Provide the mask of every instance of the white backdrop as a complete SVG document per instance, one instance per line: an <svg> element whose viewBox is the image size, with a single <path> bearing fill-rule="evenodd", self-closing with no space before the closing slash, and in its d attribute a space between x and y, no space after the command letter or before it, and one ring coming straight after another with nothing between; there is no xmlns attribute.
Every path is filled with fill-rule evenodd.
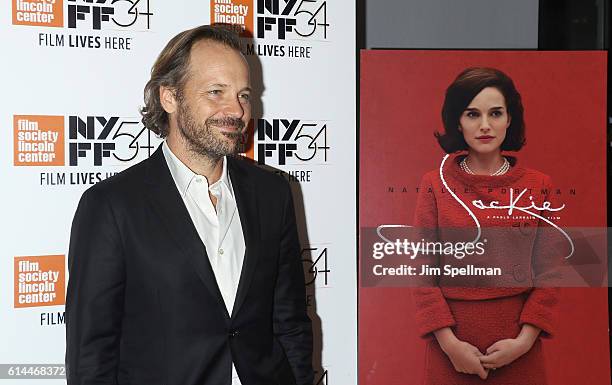
<svg viewBox="0 0 612 385"><path fill-rule="evenodd" d="M35 380L36 376L26 370L33 364L56 365L64 362L65 333L64 326L65 265L71 220L80 195L87 187L147 157L159 142L139 123L138 107L142 105L142 91L155 58L167 41L179 31L216 20L241 22L252 32L253 38L244 37L245 53L251 65L255 89L261 91L253 125L261 130L254 134L254 151L249 155L266 166L284 171L294 190L308 286L309 311L315 328L315 366L318 371L316 384L347 385L356 384L356 294L355 205L356 189L355 160L355 5L348 2L313 0L221 0L172 2L155 0L96 0L14 0L0 11L0 33L4 55L0 65L4 86L0 115L4 126L0 151L1 204L0 281L0 378L6 378L9 367L25 369L29 380L3 379L0 383L61 384L63 379Z"/></svg>

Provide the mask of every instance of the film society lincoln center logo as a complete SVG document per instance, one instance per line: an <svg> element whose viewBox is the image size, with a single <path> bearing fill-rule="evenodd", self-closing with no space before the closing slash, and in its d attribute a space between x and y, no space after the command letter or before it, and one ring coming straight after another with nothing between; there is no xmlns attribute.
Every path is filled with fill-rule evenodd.
<svg viewBox="0 0 612 385"><path fill-rule="evenodd" d="M19 166L57 166L64 165L65 160L64 149L64 116L28 115L14 115L13 119L14 131L14 165Z"/></svg>
<svg viewBox="0 0 612 385"><path fill-rule="evenodd" d="M13 9L12 18L13 25L47 26L48 27L63 27L63 0L12 0Z"/></svg>
<svg viewBox="0 0 612 385"><path fill-rule="evenodd" d="M247 37L255 37L259 39L272 38L280 40L314 38L327 39L327 30L330 25L327 18L327 1L323 0L210 0L210 23L233 24L241 35ZM255 33L254 23L256 27L256 35Z"/></svg>
<svg viewBox="0 0 612 385"><path fill-rule="evenodd" d="M20 256L14 258L14 308L65 305L65 255L46 255L44 256Z"/></svg>
<svg viewBox="0 0 612 385"><path fill-rule="evenodd" d="M13 115L14 149L14 157L13 162L15 166L79 166L83 165L104 166L120 166L133 164L151 155L152 150L156 147L150 131L143 126L139 119L135 118L108 115L102 116L86 115Z"/></svg>
<svg viewBox="0 0 612 385"><path fill-rule="evenodd" d="M252 37L253 25L253 0L211 0L210 10L212 23L227 24L233 25L241 36Z"/></svg>

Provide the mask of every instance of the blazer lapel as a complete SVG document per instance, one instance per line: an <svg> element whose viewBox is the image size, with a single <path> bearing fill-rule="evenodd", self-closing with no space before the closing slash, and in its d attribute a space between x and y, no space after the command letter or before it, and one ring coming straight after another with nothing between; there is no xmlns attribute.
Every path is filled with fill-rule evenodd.
<svg viewBox="0 0 612 385"><path fill-rule="evenodd" d="M146 182L152 186L146 190L154 209L160 218L160 223L166 227L168 233L180 249L188 258L194 267L195 271L209 291L217 300L227 318L230 318L222 297L204 245L199 236L170 172L160 145L148 162L147 177Z"/></svg>
<svg viewBox="0 0 612 385"><path fill-rule="evenodd" d="M244 301L251 283L256 266L259 253L260 236L258 204L255 194L256 190L252 180L243 168L238 164L239 160L228 157L228 168L235 196L245 241L245 254L240 278L235 301L232 312L232 319L236 315Z"/></svg>

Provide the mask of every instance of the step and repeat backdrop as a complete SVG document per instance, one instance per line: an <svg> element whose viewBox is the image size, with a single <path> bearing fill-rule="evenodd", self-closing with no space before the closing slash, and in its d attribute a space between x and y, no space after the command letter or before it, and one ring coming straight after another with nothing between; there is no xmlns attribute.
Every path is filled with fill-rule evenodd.
<svg viewBox="0 0 612 385"><path fill-rule="evenodd" d="M30 383L64 384L65 315L66 263L70 225L80 195L91 186L147 158L161 142L142 125L138 111L151 66L168 39L184 29L215 22L236 24L243 38L243 51L251 66L253 87L258 94L252 125L252 146L246 155L263 166L286 177L293 189L302 247L308 306L315 332L315 384L356 384L356 292L355 203L356 189L355 152L355 4L317 0L223 0L164 2L156 0L15 0L1 12L0 33L5 54L0 69L5 76L0 118L3 124L0 158L2 225L0 248L0 320L0 382Z"/></svg>

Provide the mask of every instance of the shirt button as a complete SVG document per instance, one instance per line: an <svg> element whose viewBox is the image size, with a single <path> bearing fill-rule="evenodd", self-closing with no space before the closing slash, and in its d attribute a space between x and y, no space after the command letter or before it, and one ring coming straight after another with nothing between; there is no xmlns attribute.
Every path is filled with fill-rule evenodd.
<svg viewBox="0 0 612 385"><path fill-rule="evenodd" d="M224 254L224 251L221 247L218 251L219 254L222 255Z"/></svg>
<svg viewBox="0 0 612 385"><path fill-rule="evenodd" d="M197 177L196 180L197 183L201 183L202 181L203 180L199 177Z"/></svg>
<svg viewBox="0 0 612 385"><path fill-rule="evenodd" d="M238 336L239 334L237 330L234 330L229 332L229 336L230 338L234 338Z"/></svg>

